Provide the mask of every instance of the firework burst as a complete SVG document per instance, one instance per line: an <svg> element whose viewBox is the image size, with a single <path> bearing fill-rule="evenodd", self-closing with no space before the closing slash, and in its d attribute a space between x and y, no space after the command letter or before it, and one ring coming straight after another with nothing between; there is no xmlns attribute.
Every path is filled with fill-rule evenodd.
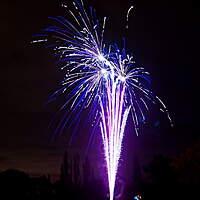
<svg viewBox="0 0 200 200"><path fill-rule="evenodd" d="M83 109L95 104L100 109L96 109L96 113L100 118L99 124L101 132L107 169L110 196L110 200L113 200L116 178L126 124L129 114L131 114L135 129L135 133L138 135L140 122L145 120L145 114L149 109L149 105L156 104L160 106L160 110L166 113L171 123L171 120L166 107L159 97L154 95L150 88L150 81L149 73L142 67L137 67L132 56L126 53L125 49L121 50L113 45L104 45L104 33L106 21L106 16L100 21L96 19L94 10L90 9L90 13L86 12L82 1L74 1L70 7L64 4L62 5L68 12L68 18L60 17L62 16L49 18L54 21L53 25L44 29L42 34L39 39L34 40L32 43L48 42L48 47L53 50L58 60L58 65L65 75L61 88L55 92L52 96L52 99L62 94L67 94L66 102L62 107L63 110L69 104L73 112L79 112ZM127 17L127 21L129 13L133 7L128 10Z"/></svg>

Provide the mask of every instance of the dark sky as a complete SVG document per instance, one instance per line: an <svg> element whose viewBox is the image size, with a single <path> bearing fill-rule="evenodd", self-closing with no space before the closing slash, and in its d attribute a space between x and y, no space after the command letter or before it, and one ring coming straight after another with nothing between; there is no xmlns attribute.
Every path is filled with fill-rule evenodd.
<svg viewBox="0 0 200 200"><path fill-rule="evenodd" d="M150 71L153 79L153 87L157 94L164 99L170 110L176 126L173 129L169 128L166 122L160 127L148 129L144 130L139 140L138 149L144 151L143 156L145 160L146 152L169 153L173 155L179 153L196 141L199 137L198 115L197 113L198 105L197 94L199 91L199 83L198 74L199 64L197 57L199 50L197 46L199 33L197 28L198 22L198 17L196 8L192 1L187 2L174 0L165 1L151 0L138 0L134 1L122 0L90 0L89 4L94 6L97 10L97 14L101 17L105 15L109 17L107 36L107 40L117 40L126 34L127 38L128 50L133 53L137 63L145 67L147 71ZM18 168L33 173L58 173L66 144L66 140L64 136L59 138L54 142L50 142L50 137L52 133L48 128L52 115L55 109L50 106L44 106L48 96L57 88L59 80L59 74L53 58L47 49L31 46L29 43L33 34L38 32L49 23L48 16L62 15L64 12L59 7L59 1L40 0L28 1L23 0L19 1L1 1L0 6L0 43L1 69L0 67L1 107L0 146L0 170L10 168ZM124 32L125 22L125 15L130 5L135 5L135 12L130 14L129 32Z"/></svg>

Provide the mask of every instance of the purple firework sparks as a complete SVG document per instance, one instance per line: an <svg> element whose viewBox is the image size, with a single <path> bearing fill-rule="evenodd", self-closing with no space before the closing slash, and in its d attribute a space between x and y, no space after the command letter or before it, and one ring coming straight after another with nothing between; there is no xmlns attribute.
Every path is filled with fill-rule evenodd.
<svg viewBox="0 0 200 200"><path fill-rule="evenodd" d="M149 109L150 102L159 105L161 111L166 113L171 123L170 117L166 107L159 97L155 96L149 88L149 73L145 71L143 67L137 67L131 55L126 54L125 49L120 50L113 45L105 45L103 40L106 21L106 16L101 22L95 18L95 12L91 9L90 15L86 11L82 1L74 1L71 7L64 4L62 6L66 9L69 14L69 18L60 17L51 17L55 24L45 29L39 39L32 41L34 43L48 42L48 47L53 49L58 60L58 65L65 75L61 88L52 95L53 98L59 95L67 93L67 98L65 103L62 107L63 110L70 103L71 110L77 113L81 110L95 104L99 107L95 115L100 117L99 124L102 138L107 169L110 196L110 200L113 200L114 196L115 185L124 134L127 120L130 112L134 123L135 132L138 136L139 127L141 120L145 122L145 114ZM129 13L133 7L130 7L127 14L127 22Z"/></svg>

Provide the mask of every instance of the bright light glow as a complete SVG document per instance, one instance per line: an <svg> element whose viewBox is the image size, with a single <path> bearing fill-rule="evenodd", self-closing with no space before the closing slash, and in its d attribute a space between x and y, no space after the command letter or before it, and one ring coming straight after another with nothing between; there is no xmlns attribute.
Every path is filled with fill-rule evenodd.
<svg viewBox="0 0 200 200"><path fill-rule="evenodd" d="M102 76L106 79L107 79L109 74L107 70L103 68L102 67L101 72Z"/></svg>
<svg viewBox="0 0 200 200"><path fill-rule="evenodd" d="M82 0L80 2L74 1L71 7L63 5L68 11L72 18L72 22L62 17L50 17L57 24L44 29L44 37L37 40L33 40L33 43L42 42L46 41L48 45L55 53L58 59L58 65L62 70L65 75L61 88L54 93L51 98L54 99L61 94L67 93L66 103L60 109L65 109L70 103L72 112L79 113L85 108L90 106L94 106L93 113L97 122L99 122L104 149L104 153L106 162L109 188L110 196L110 200L113 200L114 196L115 185L119 162L121 154L125 128L129 114L131 114L136 134L138 135L140 125L142 121L145 121L145 115L149 108L149 103L158 104L160 109L167 113L168 118L171 119L165 105L149 88L149 73L145 71L143 67L136 66L132 56L126 54L125 50L116 49L116 45L110 45L106 47L103 41L106 19L105 17L102 24L94 19L90 19L84 7ZM57 133L63 130L70 120L64 116L55 132ZM132 8L132 6L128 12L127 16Z"/></svg>
<svg viewBox="0 0 200 200"><path fill-rule="evenodd" d="M106 73L107 75L107 70L103 68L102 70L101 68L101 74L105 75Z"/></svg>
<svg viewBox="0 0 200 200"><path fill-rule="evenodd" d="M99 61L105 61L106 60L103 55L100 54L98 57Z"/></svg>
<svg viewBox="0 0 200 200"><path fill-rule="evenodd" d="M119 77L118 77L120 81L125 82L126 80L125 76L119 75Z"/></svg>

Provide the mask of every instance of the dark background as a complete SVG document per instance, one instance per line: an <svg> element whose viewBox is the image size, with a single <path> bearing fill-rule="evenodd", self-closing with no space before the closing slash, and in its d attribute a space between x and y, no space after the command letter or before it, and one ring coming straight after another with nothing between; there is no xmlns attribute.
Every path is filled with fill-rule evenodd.
<svg viewBox="0 0 200 200"><path fill-rule="evenodd" d="M109 17L106 41L115 40L121 42L120 38L126 35L127 39L128 50L133 53L137 63L151 72L154 90L166 103L174 121L174 128L169 128L169 124L165 121L163 125L156 123L155 128L145 129L140 137L139 149L143 150L141 156L142 162L151 154L160 153L175 156L199 140L199 123L198 106L199 81L198 77L199 63L198 55L199 51L198 40L199 33L198 26L198 14L195 4L191 1L186 2L175 0L164 1L152 0L138 0L134 1L122 0L90 0L89 4L95 7L100 18L105 15ZM0 170L11 168L17 168L33 174L41 174L45 173L58 174L67 142L65 135L52 142L50 138L52 130L47 129L55 109L45 104L49 95L56 89L59 82L59 73L50 51L30 44L33 34L38 32L49 23L47 16L63 15L63 10L59 8L60 2L43 0L22 1L0 1L0 55L1 59L0 76L1 103L0 138ZM126 13L130 5L135 5L135 11L130 13L129 24L129 31L125 32L126 18Z"/></svg>

